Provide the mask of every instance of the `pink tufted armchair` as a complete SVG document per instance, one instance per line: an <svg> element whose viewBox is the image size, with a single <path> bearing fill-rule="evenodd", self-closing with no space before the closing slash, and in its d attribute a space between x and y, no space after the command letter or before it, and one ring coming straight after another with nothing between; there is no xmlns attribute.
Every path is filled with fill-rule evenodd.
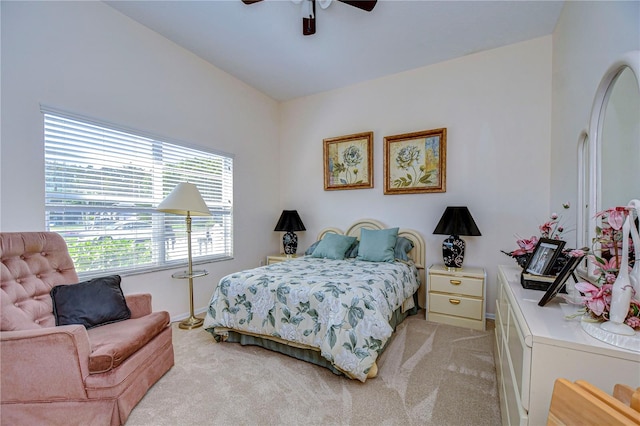
<svg viewBox="0 0 640 426"><path fill-rule="evenodd" d="M59 234L47 232L26 232L22 233L0 233L1 286L0 295L0 358L1 396L0 419L2 425L119 425L125 423L129 414L151 386L161 378L174 364L172 336L168 312L151 312L151 296L147 294L126 295L126 304L131 312L131 319L87 329L79 324L56 326L52 309L51 288L57 285L78 283L78 278L65 242Z"/></svg>

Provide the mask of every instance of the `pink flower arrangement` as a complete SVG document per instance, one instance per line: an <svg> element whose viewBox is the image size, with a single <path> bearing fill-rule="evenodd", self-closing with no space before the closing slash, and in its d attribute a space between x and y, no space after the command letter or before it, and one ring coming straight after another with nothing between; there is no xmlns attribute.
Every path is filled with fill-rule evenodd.
<svg viewBox="0 0 640 426"><path fill-rule="evenodd" d="M516 256L521 255L528 254L532 253L536 246L538 242L538 237L533 236L529 239L520 239L516 241L519 248L511 252L511 256Z"/></svg>
<svg viewBox="0 0 640 426"><path fill-rule="evenodd" d="M540 233L543 238L555 239L559 239L561 234L565 229L560 225L559 221L559 217L557 213L552 213L549 220L539 226ZM568 207L568 204L563 205Z"/></svg>
<svg viewBox="0 0 640 426"><path fill-rule="evenodd" d="M599 243L600 247L601 257L595 256L590 259L600 272L617 275L618 270L622 255L630 255L631 266L635 258L633 255L634 249L632 240L630 243L630 253L627 254L621 253L622 245L622 226L626 217L629 213L627 207L615 207L601 211L595 215L602 218L602 227L596 227L596 235L594 243ZM602 278L610 279L610 277L605 277L601 275Z"/></svg>
<svg viewBox="0 0 640 426"><path fill-rule="evenodd" d="M611 299L611 292L612 284L605 284L599 287L587 282L580 282L575 284L575 288L583 294L583 302L585 305L594 315L599 317L609 310Z"/></svg>
<svg viewBox="0 0 640 426"><path fill-rule="evenodd" d="M602 217L602 227L597 227L594 243L599 243L600 256L590 255L586 257L594 266L594 272L597 276L597 283L580 282L575 284L576 289L583 294L582 300L585 310L593 319L602 320L608 320L611 298L612 285L616 280L623 255L629 256L629 271L632 267L635 260L634 247L630 248L629 253L621 253L622 241L621 229L628 212L627 207L614 207L598 213L597 217ZM625 323L635 329L640 329L640 295L634 293Z"/></svg>
<svg viewBox="0 0 640 426"><path fill-rule="evenodd" d="M599 287L590 283L584 282L575 283L575 288L583 294L582 299L585 308L585 312L589 314L591 318L605 321L609 319L609 313L611 301L612 284L603 284ZM625 323L636 330L640 330L640 301L632 297Z"/></svg>
<svg viewBox="0 0 640 426"><path fill-rule="evenodd" d="M607 259L602 258L592 255L588 257L589 261L595 265L595 272L600 278L600 282L612 284L615 280L619 269L617 257L613 257L607 260Z"/></svg>
<svg viewBox="0 0 640 426"><path fill-rule="evenodd" d="M515 258L520 266L524 267L529 256L533 253L540 238L555 239L561 239L561 235L565 231L564 227L560 225L561 217L556 213L552 213L547 221L537 227L540 232L540 236L532 236L529 238L521 238L517 236L516 244L519 247L511 252L501 251L511 257ZM563 203L563 208L566 209L570 208L569 203Z"/></svg>

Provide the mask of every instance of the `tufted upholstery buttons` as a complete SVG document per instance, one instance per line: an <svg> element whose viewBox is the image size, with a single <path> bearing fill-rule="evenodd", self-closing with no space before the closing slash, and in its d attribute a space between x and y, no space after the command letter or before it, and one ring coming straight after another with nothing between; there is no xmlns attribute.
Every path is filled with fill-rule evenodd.
<svg viewBox="0 0 640 426"><path fill-rule="evenodd" d="M127 417L137 402L160 377L175 364L169 314L165 312L151 312L151 295L145 295L134 302L141 319L115 324L105 330L90 334L77 324L69 336L69 331L46 329L56 327L50 290L54 286L78 282L78 277L64 240L60 234L49 232L0 232L0 329L3 338L0 343L2 402L0 410L0 424L5 425L5 413L18 422L27 423L33 418L49 418L51 423L63 423L65 414L72 421L83 413L98 419L99 406L107 409L107 422L111 420L118 424ZM50 353L41 356L55 359L53 363L67 367L51 376L61 379L42 378L36 369L29 371L29 367L40 355L32 357L28 353L40 350ZM54 389L40 389L51 384ZM5 332L17 335L5 337ZM41 348L44 339L46 347ZM150 366L149 359L155 360Z"/></svg>
<svg viewBox="0 0 640 426"><path fill-rule="evenodd" d="M10 233L0 232L0 254L2 270L0 282L0 294L3 303L0 309L0 329L31 329L54 326L55 320L52 310L51 288L56 284L78 282L77 275L63 239L59 234L38 232L30 233ZM2 374L4 382L4 368Z"/></svg>

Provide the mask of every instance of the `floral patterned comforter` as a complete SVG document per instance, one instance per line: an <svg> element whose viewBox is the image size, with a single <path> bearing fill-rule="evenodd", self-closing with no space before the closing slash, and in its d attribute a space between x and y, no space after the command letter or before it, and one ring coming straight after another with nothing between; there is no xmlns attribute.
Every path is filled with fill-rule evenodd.
<svg viewBox="0 0 640 426"><path fill-rule="evenodd" d="M368 372L375 362L393 331L389 323L393 313L403 302L417 291L419 284L417 269L412 262L370 262L354 260L336 260L313 258L309 256L235 273L222 278L211 298L204 327L216 337L215 327L224 327L256 334L271 336L319 349L322 356L350 377L365 381Z"/></svg>

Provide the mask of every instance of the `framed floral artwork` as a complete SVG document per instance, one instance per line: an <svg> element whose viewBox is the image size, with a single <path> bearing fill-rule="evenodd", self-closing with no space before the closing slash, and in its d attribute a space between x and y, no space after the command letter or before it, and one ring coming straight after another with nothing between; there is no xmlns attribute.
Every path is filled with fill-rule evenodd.
<svg viewBox="0 0 640 426"><path fill-rule="evenodd" d="M384 137L384 194L432 193L441 192L446 192L446 128L442 128Z"/></svg>
<svg viewBox="0 0 640 426"><path fill-rule="evenodd" d="M330 190L373 188L373 131L349 135L324 139L324 190Z"/></svg>

